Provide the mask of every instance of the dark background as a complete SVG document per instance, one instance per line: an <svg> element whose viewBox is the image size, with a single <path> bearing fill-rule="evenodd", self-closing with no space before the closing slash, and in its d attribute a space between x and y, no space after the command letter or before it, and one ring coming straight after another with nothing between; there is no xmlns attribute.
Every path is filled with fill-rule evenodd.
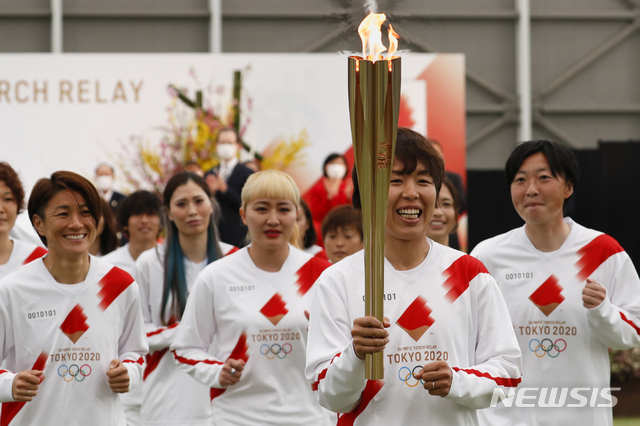
<svg viewBox="0 0 640 426"><path fill-rule="evenodd" d="M585 150L575 150L579 165L580 177L577 189L568 204L566 214L579 224L608 234L615 238L630 256L637 269L640 264L640 168L640 141L600 141L597 149ZM469 246L470 250L483 240L511 230L524 224L512 204L509 186L506 182L503 170L469 170L467 175L468 187Z"/></svg>

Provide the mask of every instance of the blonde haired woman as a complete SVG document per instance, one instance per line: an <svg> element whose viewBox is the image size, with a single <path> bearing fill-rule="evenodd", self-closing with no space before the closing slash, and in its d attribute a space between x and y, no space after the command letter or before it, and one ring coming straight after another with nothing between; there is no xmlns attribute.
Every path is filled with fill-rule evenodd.
<svg viewBox="0 0 640 426"><path fill-rule="evenodd" d="M215 425L273 425L328 424L326 415L316 401L304 376L307 329L305 310L309 310L313 283L329 263L296 249L298 238L296 219L300 197L299 191L291 177L282 172L269 170L253 174L247 181L242 192L241 218L249 230L251 245L206 267L197 279L183 315L182 325L174 344L175 358L181 368L197 380L211 387L212 409Z"/></svg>

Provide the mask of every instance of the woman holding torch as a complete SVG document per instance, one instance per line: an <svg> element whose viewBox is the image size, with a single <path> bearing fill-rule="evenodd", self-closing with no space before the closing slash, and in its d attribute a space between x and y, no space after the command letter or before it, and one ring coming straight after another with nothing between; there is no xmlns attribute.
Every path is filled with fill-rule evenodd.
<svg viewBox="0 0 640 426"><path fill-rule="evenodd" d="M28 206L30 220L49 251L45 257L32 262L0 281L0 357L9 371L0 369L0 424L7 425L87 424L99 426L125 426L125 419L118 393L127 392L140 382L144 362L142 358L149 350L145 339L137 285L129 274L89 254L89 249L95 238L102 207L101 199L92 183L75 173L60 171L38 181L32 191Z"/></svg>
<svg viewBox="0 0 640 426"><path fill-rule="evenodd" d="M189 299L173 349L180 368L211 389L212 411L215 425L328 425L328 417L315 400L304 376L305 353L307 337L307 322L305 311L310 309L314 281L327 266L328 262L301 251L294 246L298 240L296 221L300 199L299 191L291 177L281 171L267 170L251 175L243 188L240 215L250 231L251 245L208 266L199 276Z"/></svg>
<svg viewBox="0 0 640 426"><path fill-rule="evenodd" d="M401 127L398 132L386 212L384 253L385 257L384 322L364 315L364 253L359 252L341 261L324 272L317 281L315 302L311 308L306 374L321 405L338 413L341 420L353 425L421 424L427 422L437 424L477 425L476 409L489 406L494 387L515 387L520 381L520 353L506 307L494 280L479 261L460 252L433 242L425 236L444 177L444 164L441 157L422 135ZM384 351L384 381L365 379L365 355Z"/></svg>

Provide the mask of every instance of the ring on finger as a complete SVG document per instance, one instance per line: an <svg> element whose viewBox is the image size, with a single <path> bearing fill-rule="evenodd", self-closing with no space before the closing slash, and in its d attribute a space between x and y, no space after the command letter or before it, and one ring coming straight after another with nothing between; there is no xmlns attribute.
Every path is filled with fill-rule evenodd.
<svg viewBox="0 0 640 426"><path fill-rule="evenodd" d="M433 390L437 389L436 388L435 382L436 381L432 382Z"/></svg>
<svg viewBox="0 0 640 426"><path fill-rule="evenodd" d="M28 394L30 397L31 391L31 390L28 390Z"/></svg>
<svg viewBox="0 0 640 426"><path fill-rule="evenodd" d="M236 371L236 369L232 367L230 373L231 375L235 375Z"/></svg>

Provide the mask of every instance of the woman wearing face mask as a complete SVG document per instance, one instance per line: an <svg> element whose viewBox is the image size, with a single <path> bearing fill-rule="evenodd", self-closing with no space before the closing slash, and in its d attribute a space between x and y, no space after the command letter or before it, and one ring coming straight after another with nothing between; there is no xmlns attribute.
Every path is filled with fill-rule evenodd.
<svg viewBox="0 0 640 426"><path fill-rule="evenodd" d="M209 388L195 381L179 370L175 364L169 348L180 325L189 292L199 272L208 264L221 257L223 252L217 240L213 220L214 209L209 188L203 178L192 172L180 172L170 179L163 193L163 201L169 221L166 243L142 253L136 262L135 272L140 288L142 309L150 350L144 375L141 415L144 425L180 426L211 426Z"/></svg>
<svg viewBox="0 0 640 426"><path fill-rule="evenodd" d="M252 245L210 265L199 275L186 308L177 338L172 346L181 369L211 389L213 425L328 425L328 417L315 400L304 375L307 323L304 311L310 309L316 279L329 263L297 249L298 230L296 220L300 196L294 181L284 172L267 170L252 175L243 189L241 215L249 230Z"/></svg>
<svg viewBox="0 0 640 426"><path fill-rule="evenodd" d="M321 224L326 215L334 208L341 205L351 204L351 195L353 191L353 184L351 180L348 176L348 169L346 160L344 156L336 153L331 153L325 160L323 167L323 176L305 195L305 200L308 204L313 217L313 224L317 235L321 235ZM323 243L319 240L318 245Z"/></svg>
<svg viewBox="0 0 640 426"><path fill-rule="evenodd" d="M247 228L243 225L238 211L241 205L241 191L246 181L253 171L238 161L238 151L240 146L238 136L233 128L225 127L219 131L217 136L216 147L220 165L210 170L204 175L210 190L220 207L220 220L217 224L221 241L239 247L244 246L244 239L247 233Z"/></svg>
<svg viewBox="0 0 640 426"><path fill-rule="evenodd" d="M11 166L4 162L0 162L0 279L28 263L46 254L47 250L42 247L15 239L10 238L10 232L15 224L17 216L23 206L24 200L24 191L20 180L17 174Z"/></svg>

